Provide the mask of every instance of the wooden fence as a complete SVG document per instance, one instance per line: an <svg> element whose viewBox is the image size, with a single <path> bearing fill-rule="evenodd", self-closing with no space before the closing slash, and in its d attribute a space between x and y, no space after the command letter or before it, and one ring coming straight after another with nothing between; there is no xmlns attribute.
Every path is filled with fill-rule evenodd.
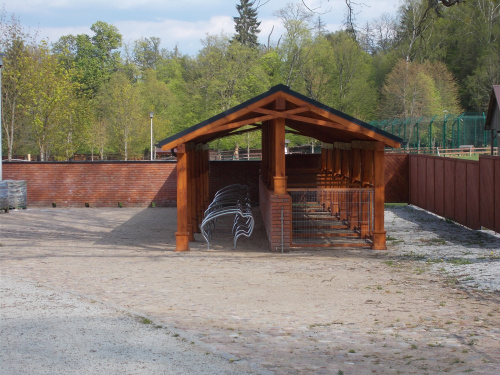
<svg viewBox="0 0 500 375"><path fill-rule="evenodd" d="M500 232L500 158L493 156L480 156L479 161L475 161L420 155L410 155L409 165L410 183L409 203L459 223L473 229L484 227Z"/></svg>

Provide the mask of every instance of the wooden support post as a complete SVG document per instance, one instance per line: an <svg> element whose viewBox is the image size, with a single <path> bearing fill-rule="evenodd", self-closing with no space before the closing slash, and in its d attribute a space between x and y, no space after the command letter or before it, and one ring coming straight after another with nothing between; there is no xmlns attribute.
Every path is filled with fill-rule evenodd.
<svg viewBox="0 0 500 375"><path fill-rule="evenodd" d="M345 150L341 150L342 156L341 173L342 177L347 178L351 177L350 176L350 167L349 169L350 161L350 152L351 151L343 149Z"/></svg>
<svg viewBox="0 0 500 375"><path fill-rule="evenodd" d="M359 203L358 205L359 199L360 191L356 189L350 192L350 207L349 224L349 228L352 230L359 227L359 215L358 211Z"/></svg>
<svg viewBox="0 0 500 375"><path fill-rule="evenodd" d="M210 157L209 153L210 153L208 145L205 145L204 150L204 185L205 189L204 194L204 206L203 210L205 211L208 207L210 203L209 200L210 199L210 195L209 188L210 190L209 181Z"/></svg>
<svg viewBox="0 0 500 375"><path fill-rule="evenodd" d="M352 152L352 156L353 162L351 179L351 183L353 183L361 181L361 150L353 147Z"/></svg>
<svg viewBox="0 0 500 375"><path fill-rule="evenodd" d="M361 217L360 230L361 238L365 239L371 235L371 226L369 225L371 220L371 209L372 211L371 201L372 197L368 191L361 193ZM361 187L366 188L371 187L373 183L372 177L373 165L373 151L370 149L361 149L361 170L360 174L361 180Z"/></svg>
<svg viewBox="0 0 500 375"><path fill-rule="evenodd" d="M362 159L361 163L362 167L361 172L361 176L362 186L365 187L369 185L373 185L373 151L371 150L362 150L361 159Z"/></svg>
<svg viewBox="0 0 500 375"><path fill-rule="evenodd" d="M321 166L320 168L321 172L325 173L327 170L327 165L328 153L326 149L322 148L321 151Z"/></svg>
<svg viewBox="0 0 500 375"><path fill-rule="evenodd" d="M186 152L188 159L187 158L188 192L188 218L189 216L188 224L189 240L194 242L194 232L196 228L196 181L194 177L195 161L195 152L192 144L188 142L187 147L187 152Z"/></svg>
<svg viewBox="0 0 500 375"><path fill-rule="evenodd" d="M385 175L384 152L384 144L379 143L380 146L374 151L374 188L375 192L374 203L374 222L373 245L373 249L378 250L386 250L386 232L384 226L385 193Z"/></svg>
<svg viewBox="0 0 500 375"><path fill-rule="evenodd" d="M262 128L262 154L261 171L262 179L267 188L271 189L272 180L271 161L270 148L271 138L270 140L271 135L271 131L272 123L269 121L264 121Z"/></svg>
<svg viewBox="0 0 500 375"><path fill-rule="evenodd" d="M342 159L341 156L342 154L340 149L338 148L334 148L334 152L333 150L335 156L334 165L334 170L333 168L334 175L339 176L341 175L341 163Z"/></svg>
<svg viewBox="0 0 500 375"><path fill-rule="evenodd" d="M177 232L175 233L176 237L176 247L175 251L189 251L189 238L190 234L188 228L188 191L187 160L186 145L182 144L177 147Z"/></svg>
<svg viewBox="0 0 500 375"><path fill-rule="evenodd" d="M200 233L199 225L201 224L203 216L203 192L204 188L203 183L203 168L202 145L200 144L196 146L195 157L195 182L196 204L196 225L195 232Z"/></svg>
<svg viewBox="0 0 500 375"><path fill-rule="evenodd" d="M285 118L278 118L273 121L273 155L274 153L273 162L273 169L274 173L273 180L274 190L275 194L282 195L286 195L286 186L285 161Z"/></svg>
<svg viewBox="0 0 500 375"><path fill-rule="evenodd" d="M336 191L332 191L331 200L331 213L332 215L337 217L340 218L339 213L340 209L339 208L339 194L338 190L334 190Z"/></svg>

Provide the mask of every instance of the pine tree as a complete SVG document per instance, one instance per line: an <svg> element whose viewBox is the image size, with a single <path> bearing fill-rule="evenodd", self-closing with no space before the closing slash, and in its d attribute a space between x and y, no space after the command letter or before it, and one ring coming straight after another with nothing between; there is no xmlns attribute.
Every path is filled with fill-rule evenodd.
<svg viewBox="0 0 500 375"><path fill-rule="evenodd" d="M260 24L257 20L257 10L253 7L255 2L248 0L240 0L240 4L235 6L239 14L239 17L234 17L235 26L236 34L233 38L242 44L251 47L257 47L258 45L257 36L260 32L259 28Z"/></svg>

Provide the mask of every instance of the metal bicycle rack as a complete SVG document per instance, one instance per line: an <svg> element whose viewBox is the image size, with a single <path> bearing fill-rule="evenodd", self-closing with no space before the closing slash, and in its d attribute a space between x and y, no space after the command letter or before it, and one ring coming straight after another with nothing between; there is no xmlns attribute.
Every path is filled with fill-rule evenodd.
<svg viewBox="0 0 500 375"><path fill-rule="evenodd" d="M254 220L251 208L248 187L240 184L234 184L225 187L217 191L212 202L204 213L204 218L200 226L201 232L207 244L207 249L210 249L210 241L218 216L235 214L232 230L232 234L234 237L234 249L236 249L237 241L240 236L250 237L253 231L254 225Z"/></svg>

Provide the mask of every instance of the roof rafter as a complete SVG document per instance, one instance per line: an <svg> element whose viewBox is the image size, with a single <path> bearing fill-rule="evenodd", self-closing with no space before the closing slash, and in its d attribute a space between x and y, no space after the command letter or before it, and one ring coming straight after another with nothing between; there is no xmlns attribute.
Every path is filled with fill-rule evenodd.
<svg viewBox="0 0 500 375"><path fill-rule="evenodd" d="M305 136L312 137L327 143L336 141L351 142L355 140L384 142L385 146L399 148L403 141L395 136L355 118L295 92L283 85L278 85L266 92L237 106L230 109L159 142L163 150L170 149L187 142L206 143L225 136L245 133L252 130L246 129L239 132L235 130L247 125L257 126L257 122L265 126L268 121L279 118L286 118L286 126Z"/></svg>

